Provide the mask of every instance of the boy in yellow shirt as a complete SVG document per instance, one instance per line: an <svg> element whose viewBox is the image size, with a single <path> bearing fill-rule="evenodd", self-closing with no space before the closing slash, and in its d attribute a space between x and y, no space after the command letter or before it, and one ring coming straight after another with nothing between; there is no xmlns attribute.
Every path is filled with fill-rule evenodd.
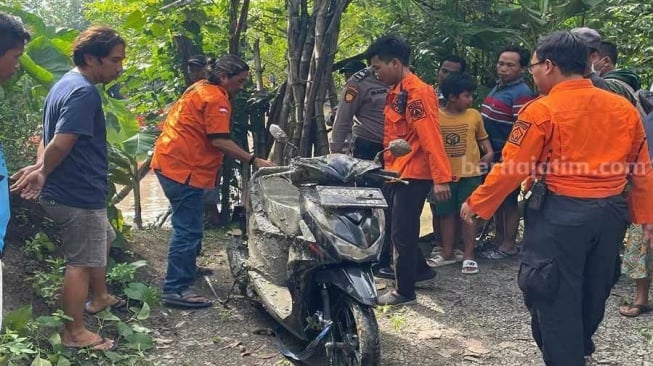
<svg viewBox="0 0 653 366"><path fill-rule="evenodd" d="M439 110L440 127L445 147L453 173L453 180L450 200L436 203L436 213L441 216L442 243L443 247L441 252L426 261L432 268L456 262L454 247L457 226L459 219L458 214L463 203L476 188L481 184L482 166L488 167L493 158L493 150L484 127L481 115L477 110L470 108L473 100L472 94L476 88L476 84L469 76L461 74L452 74L442 82L441 91L447 101L446 106ZM464 247L462 272L466 274L478 273L478 265L474 259L474 252L476 227L474 223L461 222ZM484 152L482 158L479 149L479 144Z"/></svg>

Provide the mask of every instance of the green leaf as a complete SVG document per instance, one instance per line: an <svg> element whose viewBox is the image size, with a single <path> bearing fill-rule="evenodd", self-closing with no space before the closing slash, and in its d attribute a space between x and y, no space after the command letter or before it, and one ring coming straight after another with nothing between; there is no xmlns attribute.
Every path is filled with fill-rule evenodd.
<svg viewBox="0 0 653 366"><path fill-rule="evenodd" d="M124 338L128 341L127 347L143 351L147 351L153 347L153 342L152 337L147 334L139 333L135 333Z"/></svg>
<svg viewBox="0 0 653 366"><path fill-rule="evenodd" d="M120 321L120 317L119 319L116 315L114 315L108 308L95 315L95 316L104 321Z"/></svg>
<svg viewBox="0 0 653 366"><path fill-rule="evenodd" d="M153 36L156 37L160 37L166 34L166 29L159 23L152 23L150 27L150 31L151 31Z"/></svg>
<svg viewBox="0 0 653 366"><path fill-rule="evenodd" d="M53 74L46 69L40 66L34 62L28 54L24 54L20 57L19 61L22 69L33 78L42 85L48 88L51 86L55 78Z"/></svg>
<svg viewBox="0 0 653 366"><path fill-rule="evenodd" d="M52 316L41 316L36 319L36 322L40 325L44 327L54 328L55 327L59 327L64 323L59 318Z"/></svg>
<svg viewBox="0 0 653 366"><path fill-rule="evenodd" d="M146 131L142 131L122 142L123 149L125 152L137 160L141 160L147 157L148 153L153 149L155 142L160 132Z"/></svg>
<svg viewBox="0 0 653 366"><path fill-rule="evenodd" d="M120 362L121 361L126 359L130 357L127 355L122 355L114 351L106 351L102 353L110 360L112 364L119 364Z"/></svg>
<svg viewBox="0 0 653 366"><path fill-rule="evenodd" d="M141 28L145 25L146 21L147 20L143 17L143 13L139 10L135 10L127 17L125 23L125 27L137 30Z"/></svg>
<svg viewBox="0 0 653 366"><path fill-rule="evenodd" d="M136 315L137 320L144 320L150 317L150 307L147 303L143 303L143 305L141 309Z"/></svg>
<svg viewBox="0 0 653 366"><path fill-rule="evenodd" d="M148 264L149 263L145 260L138 260L140 261L131 262L129 265L135 269L136 269L147 266Z"/></svg>
<svg viewBox="0 0 653 366"><path fill-rule="evenodd" d="M4 315L3 323L3 327L9 329L19 332L25 329L25 327L32 318L32 305L27 305Z"/></svg>
<svg viewBox="0 0 653 366"><path fill-rule="evenodd" d="M72 365L70 361L65 357L60 355L56 364L56 366L70 366ZM106 352L105 353L106 355Z"/></svg>
<svg viewBox="0 0 653 366"><path fill-rule="evenodd" d="M134 333L134 332L131 327L127 324L123 322L119 322L118 324L117 322L117 329L120 336L125 337L126 337Z"/></svg>
<svg viewBox="0 0 653 366"><path fill-rule="evenodd" d="M131 282L128 286L124 291L124 292L129 298L141 301L143 301L144 294L149 290L147 286L145 284L136 282Z"/></svg>
<svg viewBox="0 0 653 366"><path fill-rule="evenodd" d="M72 65L70 57L70 53L65 53L66 47L70 47L72 50L72 44L65 45L63 40L58 41L59 46L55 45L51 40L43 36L39 36L28 43L25 51L35 63L44 68L54 75L54 79L58 79L71 69Z"/></svg>
<svg viewBox="0 0 653 366"><path fill-rule="evenodd" d="M48 339L49 343L54 347L61 344L61 336L58 334L60 333L54 332Z"/></svg>
<svg viewBox="0 0 653 366"><path fill-rule="evenodd" d="M51 362L46 359L42 359L39 354L39 356L36 357L31 364L31 366L52 366Z"/></svg>

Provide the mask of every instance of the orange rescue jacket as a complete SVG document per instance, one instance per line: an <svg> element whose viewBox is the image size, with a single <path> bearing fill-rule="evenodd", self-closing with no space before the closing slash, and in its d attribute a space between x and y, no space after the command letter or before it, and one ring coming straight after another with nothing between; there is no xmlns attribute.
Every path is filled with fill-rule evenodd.
<svg viewBox="0 0 653 366"><path fill-rule="evenodd" d="M554 87L547 96L538 98L523 107L502 152L503 162L495 165L483 184L466 200L471 209L482 218L489 219L509 193L513 191L528 176L539 175L538 171L547 170L546 182L550 191L561 195L580 198L603 198L621 194L626 186L628 172L632 172L632 188L628 198L632 222L637 223L653 223L653 174L641 118L635 108L624 97L593 87L589 79L563 81Z"/></svg>
<svg viewBox="0 0 653 366"><path fill-rule="evenodd" d="M423 82L415 75L410 73L389 92L385 107L384 144L386 148L391 140L402 138L410 144L412 151L408 154L397 158L388 152L384 156L386 169L398 172L402 179L415 179L432 180L436 183L440 184L452 181L452 171L444 147L438 120L438 102L433 87ZM408 95L405 111L401 114L397 103L397 96L403 89Z"/></svg>

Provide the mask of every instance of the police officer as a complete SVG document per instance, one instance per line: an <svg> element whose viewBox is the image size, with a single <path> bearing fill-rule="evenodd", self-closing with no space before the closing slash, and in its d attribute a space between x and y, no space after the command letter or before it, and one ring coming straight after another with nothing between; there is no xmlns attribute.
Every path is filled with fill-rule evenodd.
<svg viewBox="0 0 653 366"><path fill-rule="evenodd" d="M388 88L385 84L378 80L368 68L361 61L350 61L342 69L346 76L351 74L345 85L338 105L331 137L330 149L332 153L342 152L346 138L350 133L353 138L353 156L361 159L372 160L378 152L383 149L383 132L384 120L383 111Z"/></svg>
<svg viewBox="0 0 653 366"><path fill-rule="evenodd" d="M597 69L595 71L595 65L601 58L599 51L601 44L601 36L596 30L585 27L571 29L571 33L584 43L589 50L588 57L588 61L584 75L587 78L591 80L594 86L606 90L610 90L608 83L603 79Z"/></svg>
<svg viewBox="0 0 653 366"><path fill-rule="evenodd" d="M508 194L531 174L538 179L529 187L524 237L518 282L531 316L532 334L541 350L546 366L582 366L590 359L594 349L592 337L604 316L605 304L616 278L619 252L629 219L642 226L644 236L648 242L653 234L653 175L643 127L637 110L624 97L593 87L590 80L584 78L588 49L580 39L569 32L555 32L540 40L528 67L539 90L544 96L525 105L520 112L503 150L503 161L495 165L483 184L470 197L461 209L461 218L470 221L475 214L487 220ZM624 190L629 180L631 185L630 190Z"/></svg>
<svg viewBox="0 0 653 366"><path fill-rule="evenodd" d="M361 159L372 160L383 149L384 133L384 116L383 112L385 107L388 86L376 78L370 69L366 68L365 64L359 61L350 61L340 70L347 78L337 109L330 147L331 153L342 152L347 136L353 136L353 156ZM375 276L394 280L395 275L391 267L392 257L392 247L390 242L391 222L390 224L391 208L386 211L386 240L382 254L378 264L374 268ZM384 192L389 199L388 190L386 186Z"/></svg>

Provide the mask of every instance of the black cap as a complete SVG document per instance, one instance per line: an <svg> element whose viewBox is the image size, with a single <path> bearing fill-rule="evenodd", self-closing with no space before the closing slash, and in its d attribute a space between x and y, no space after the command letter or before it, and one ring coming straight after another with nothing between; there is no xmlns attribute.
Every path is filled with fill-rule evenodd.
<svg viewBox="0 0 653 366"><path fill-rule="evenodd" d="M356 60L351 60L353 61L348 61L339 71L339 73L344 74L345 72L349 72L353 73L363 69L367 67L363 62Z"/></svg>

